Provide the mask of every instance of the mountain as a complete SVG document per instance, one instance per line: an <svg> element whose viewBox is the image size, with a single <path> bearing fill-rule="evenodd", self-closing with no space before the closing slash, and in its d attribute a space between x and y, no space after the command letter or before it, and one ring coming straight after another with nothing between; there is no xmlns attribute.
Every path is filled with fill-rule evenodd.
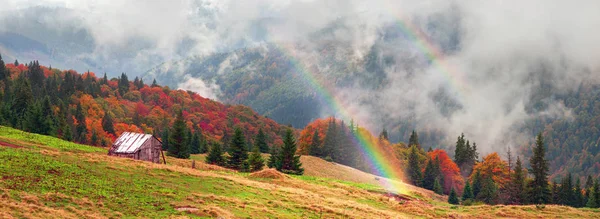
<svg viewBox="0 0 600 219"><path fill-rule="evenodd" d="M0 66L0 72L10 77L0 80L2 103L0 103L0 123L28 131L55 136L97 146L109 146L122 132L129 131L154 134L158 137L165 139L167 131L172 125L178 112L182 112L186 125L186 133L196 133L207 142L225 142L225 148L229 141L228 136L232 136L234 127L241 127L249 142L262 129L266 136L266 140L269 145L281 145L281 135L287 128L270 119L261 116L248 107L241 105L227 105L201 96L191 91L174 90L154 84L148 85L138 78L130 81L125 73L118 78L98 77L92 72L80 74L73 70L62 70L39 65L38 61L25 64ZM204 143L204 150L208 149Z"/></svg>
<svg viewBox="0 0 600 219"><path fill-rule="evenodd" d="M577 209L563 206L547 205L542 207L528 206L492 206L488 205L455 207L444 203L440 197L408 186L403 188L401 194L390 194L378 184L353 182L332 178L336 175L288 176L281 178L266 178L262 175L255 176L236 172L200 162L195 162L196 169L190 168L192 161L168 157L166 165L108 156L106 149L76 144L52 137L34 134L0 126L0 158L2 162L0 172L3 180L0 184L0 217L58 217L65 218L92 217L96 218L123 217L221 217L225 218L260 217L294 218L307 217L357 217L366 218L459 217L463 218L500 217L531 218L535 217L552 218L558 217L579 218L589 218L598 217L598 212L591 209ZM366 178L368 174L340 165L333 165L317 158L309 158L312 162L329 164L330 172L338 170ZM308 173L317 172L320 165L306 166ZM375 182L386 179L376 178Z"/></svg>

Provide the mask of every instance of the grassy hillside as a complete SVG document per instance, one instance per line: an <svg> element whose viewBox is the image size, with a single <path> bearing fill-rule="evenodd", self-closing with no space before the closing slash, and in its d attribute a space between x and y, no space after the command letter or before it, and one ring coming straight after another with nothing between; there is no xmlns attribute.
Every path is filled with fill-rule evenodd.
<svg viewBox="0 0 600 219"><path fill-rule="evenodd" d="M195 162L197 170L190 168L192 160L167 159L167 166L122 158L108 157L105 149L75 144L50 137L27 133L0 126L0 218L56 217L65 218L96 217L159 217L178 216L207 218L221 216L227 218L348 218L408 218L421 217L428 218L451 217L542 217L583 218L600 217L599 210L579 209L557 206L546 206L540 209L533 206L476 206L472 207L452 206L418 191L406 191L407 195L393 198L381 194L382 190L379 186L358 180L353 182L339 180L335 168L346 169L345 175L360 175L354 170L310 157L304 159L307 176L296 176L279 179L256 178L244 173L238 173L200 162ZM362 179L376 178L364 175ZM327 174L324 169L333 172Z"/></svg>

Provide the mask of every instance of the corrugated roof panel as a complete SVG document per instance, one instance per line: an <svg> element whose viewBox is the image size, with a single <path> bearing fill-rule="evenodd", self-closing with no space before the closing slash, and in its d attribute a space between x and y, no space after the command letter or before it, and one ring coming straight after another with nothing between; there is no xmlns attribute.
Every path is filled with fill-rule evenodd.
<svg viewBox="0 0 600 219"><path fill-rule="evenodd" d="M115 153L133 153L139 149L144 143L145 142L151 138L152 138L152 135L148 134L135 133L129 132L124 132L115 142L112 146L116 146Z"/></svg>

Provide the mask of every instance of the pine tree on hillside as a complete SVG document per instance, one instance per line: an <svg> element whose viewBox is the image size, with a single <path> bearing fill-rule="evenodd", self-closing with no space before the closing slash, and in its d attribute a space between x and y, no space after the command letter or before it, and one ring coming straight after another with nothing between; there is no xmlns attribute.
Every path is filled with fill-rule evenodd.
<svg viewBox="0 0 600 219"><path fill-rule="evenodd" d="M253 151L250 155L248 159L248 163L250 167L250 171L253 172L262 170L264 166L264 159L263 159L261 154L260 149L256 144L253 149Z"/></svg>
<svg viewBox="0 0 600 219"><path fill-rule="evenodd" d="M464 134L460 134L462 135L458 137L455 147L455 152L454 156L455 162L459 167L464 163L466 162L466 147L465 143Z"/></svg>
<svg viewBox="0 0 600 219"><path fill-rule="evenodd" d="M196 131L196 132L192 134L192 138L190 142L191 151L189 152L192 154L199 154L200 152L201 142L198 131Z"/></svg>
<svg viewBox="0 0 600 219"><path fill-rule="evenodd" d="M600 207L600 179L597 179L594 184L593 189L595 191L594 196L596 204L595 207L598 208Z"/></svg>
<svg viewBox="0 0 600 219"><path fill-rule="evenodd" d="M215 165L224 166L226 163L225 157L224 156L223 151L220 144L216 142L213 142L212 145L211 149L210 149L206 158L206 163Z"/></svg>
<svg viewBox="0 0 600 219"><path fill-rule="evenodd" d="M15 127L23 129L22 118L26 118L26 114L28 110L28 106L32 105L34 102L33 95L30 83L25 77L20 75L14 84L12 94L14 95L11 107L11 111L13 115L11 123L13 127Z"/></svg>
<svg viewBox="0 0 600 219"><path fill-rule="evenodd" d="M579 178L577 178L575 186L574 194L575 193L574 199L574 203L573 207L581 207L585 206L583 194L582 193L581 182Z"/></svg>
<svg viewBox="0 0 600 219"><path fill-rule="evenodd" d="M323 157L328 157L332 159L335 159L334 151L337 146L337 136L336 123L334 119L331 119L329 123L325 138L323 144Z"/></svg>
<svg viewBox="0 0 600 219"><path fill-rule="evenodd" d="M448 203L451 204L457 205L459 204L459 200L455 190L454 188L451 188L450 195L449 193Z"/></svg>
<svg viewBox="0 0 600 219"><path fill-rule="evenodd" d="M440 175L439 162L439 161L437 157L434 159L429 159L426 165L426 167L423 176L423 182L422 184L424 189L434 190L434 186L436 179L438 179Z"/></svg>
<svg viewBox="0 0 600 219"><path fill-rule="evenodd" d="M423 178L420 165L419 166L419 161L418 152L417 145L411 145L409 150L408 165L408 171L410 179L412 184L416 186L421 186L422 181L423 183Z"/></svg>
<svg viewBox="0 0 600 219"><path fill-rule="evenodd" d="M169 146L169 138L170 134L169 133L169 129L167 128L165 128L162 133L161 138L162 146L162 150L164 151L168 150Z"/></svg>
<svg viewBox="0 0 600 219"><path fill-rule="evenodd" d="M319 135L318 130L315 130L313 134L311 144L309 150L309 155L314 156L318 156L318 157L322 156L321 145L321 141Z"/></svg>
<svg viewBox="0 0 600 219"><path fill-rule="evenodd" d="M409 141L409 147L413 145L416 145L418 149L421 149L421 146L419 142L417 132L414 130L413 130L410 136Z"/></svg>
<svg viewBox="0 0 600 219"><path fill-rule="evenodd" d="M462 198L463 201L470 200L474 199L474 195L470 184L468 180L467 180L464 187L463 191Z"/></svg>
<svg viewBox="0 0 600 219"><path fill-rule="evenodd" d="M534 177L529 186L529 190L530 192L529 196L532 203L539 204L543 204L548 202L550 198L550 192L548 186L548 170L549 172L548 164L545 158L545 152L544 141L541 133L537 135L536 141L536 145L533 150L533 155L530 159L531 172Z"/></svg>
<svg viewBox="0 0 600 219"><path fill-rule="evenodd" d="M229 146L230 148L230 156L228 159L228 167L239 170L244 170L247 166L246 160L248 156L247 146L245 141L245 137L241 129L239 128L235 128L234 135Z"/></svg>
<svg viewBox="0 0 600 219"><path fill-rule="evenodd" d="M77 121L76 130L75 135L79 143L86 143L86 133L87 135L86 119L85 114L84 116L82 106L78 104L76 110L75 117Z"/></svg>
<svg viewBox="0 0 600 219"><path fill-rule="evenodd" d="M280 159L281 155L279 150L278 147L273 147L271 150L270 156L268 160L267 165L270 168L281 169L281 161Z"/></svg>
<svg viewBox="0 0 600 219"><path fill-rule="evenodd" d="M600 203L598 197L599 197L598 188L599 190L598 182L595 182L592 187L588 189L588 200L586 204L586 207L591 208L596 208L600 207Z"/></svg>
<svg viewBox="0 0 600 219"><path fill-rule="evenodd" d="M259 131L254 140L254 145L260 149L258 150L262 153L268 153L269 151L269 147L266 141L266 136L262 128L260 128Z"/></svg>
<svg viewBox="0 0 600 219"><path fill-rule="evenodd" d="M199 152L203 154L208 152L209 148L208 144L207 139L202 132L202 129L198 129L198 136L200 140L200 143Z"/></svg>
<svg viewBox="0 0 600 219"><path fill-rule="evenodd" d="M472 184L473 194L475 198L477 198L479 193L482 189L482 187L483 179L480 171L478 170L475 174L472 180Z"/></svg>
<svg viewBox="0 0 600 219"><path fill-rule="evenodd" d="M119 77L118 90L120 95L122 96L126 94L129 90L129 81L127 75L124 73L123 72L120 78Z"/></svg>
<svg viewBox="0 0 600 219"><path fill-rule="evenodd" d="M548 202L548 204L560 204L561 200L560 199L560 193L558 184L556 182L552 182L549 184L550 188L550 199Z"/></svg>
<svg viewBox="0 0 600 219"><path fill-rule="evenodd" d="M498 190L496 185L491 176L487 176L483 181L482 187L480 193L479 191L477 199L481 200L488 204L496 204L497 198L498 197L497 190Z"/></svg>
<svg viewBox="0 0 600 219"><path fill-rule="evenodd" d="M190 151L188 143L187 145L186 126L183 117L183 112L179 111L175 120L173 126L172 130L170 131L169 140L169 146L167 151L167 155L178 158L188 159L190 156Z"/></svg>
<svg viewBox="0 0 600 219"><path fill-rule="evenodd" d="M559 200L558 204L566 205L570 206L574 206L575 202L575 195L573 190L572 181L572 177L570 173L562 180L560 187L559 188Z"/></svg>
<svg viewBox="0 0 600 219"><path fill-rule="evenodd" d="M3 60L1 54L0 57L0 81L2 81L8 78L8 71L6 69L5 64Z"/></svg>
<svg viewBox="0 0 600 219"><path fill-rule="evenodd" d="M522 165L522 163L519 156L517 159L514 169L514 170L511 176L511 180L509 184L509 199L508 203L511 204L523 204L525 200L525 178L526 178Z"/></svg>
<svg viewBox="0 0 600 219"><path fill-rule="evenodd" d="M154 78L153 81L151 85L151 87L159 87L159 86Z"/></svg>
<svg viewBox="0 0 600 219"><path fill-rule="evenodd" d="M379 138L387 140L389 140L388 132L385 128L385 126L382 130L382 131L379 136Z"/></svg>
<svg viewBox="0 0 600 219"><path fill-rule="evenodd" d="M434 182L433 191L437 194L443 195L444 194L442 184L440 183L440 179L439 177L434 180Z"/></svg>
<svg viewBox="0 0 600 219"><path fill-rule="evenodd" d="M112 118L110 111L107 110L105 113L104 117L102 119L102 126L104 131L110 134L114 135L116 134Z"/></svg>
<svg viewBox="0 0 600 219"><path fill-rule="evenodd" d="M594 181L591 175L588 175L587 179L586 180L585 188L587 189L588 188L592 188L594 184Z"/></svg>
<svg viewBox="0 0 600 219"><path fill-rule="evenodd" d="M285 173L298 175L302 175L304 170L300 161L300 155L295 155L297 149L296 142L291 129L288 129L284 137L284 145L281 152L279 159L281 163L281 168L277 170Z"/></svg>

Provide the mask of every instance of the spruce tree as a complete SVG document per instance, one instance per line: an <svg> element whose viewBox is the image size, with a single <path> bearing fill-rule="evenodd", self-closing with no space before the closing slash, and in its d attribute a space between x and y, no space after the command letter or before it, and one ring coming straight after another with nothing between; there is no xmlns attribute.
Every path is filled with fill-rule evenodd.
<svg viewBox="0 0 600 219"><path fill-rule="evenodd" d="M584 198L582 193L581 182L579 178L577 178L575 186L574 194L575 192L574 199L574 207L582 207L586 204L582 201L584 201Z"/></svg>
<svg viewBox="0 0 600 219"><path fill-rule="evenodd" d="M484 179L481 190L478 194L477 198L483 201L488 204L495 204L498 196L497 191L497 187L491 176L488 176Z"/></svg>
<svg viewBox="0 0 600 219"><path fill-rule="evenodd" d="M2 81L8 78L8 71L6 69L5 64L3 60L1 54L0 57L0 81Z"/></svg>
<svg viewBox="0 0 600 219"><path fill-rule="evenodd" d="M278 147L273 147L271 150L270 156L268 160L267 165L270 168L281 169L281 163L280 158L281 156Z"/></svg>
<svg viewBox="0 0 600 219"><path fill-rule="evenodd" d="M379 136L379 138L387 140L389 140L388 132L385 128L385 126L382 130L382 131Z"/></svg>
<svg viewBox="0 0 600 219"><path fill-rule="evenodd" d="M14 95L11 106L11 111L13 115L13 118L11 122L13 126L19 128L23 129L22 121L28 111L28 107L34 103L34 98L31 87L30 82L22 75L18 77L14 85L12 93Z"/></svg>
<svg viewBox="0 0 600 219"><path fill-rule="evenodd" d="M168 150L169 146L169 129L167 128L165 128L162 133L161 138L162 146L162 150L164 151Z"/></svg>
<svg viewBox="0 0 600 219"><path fill-rule="evenodd" d="M559 190L559 200L558 204L566 205L570 206L574 206L575 202L575 198L573 190L572 181L572 177L570 173L562 180Z"/></svg>
<svg viewBox="0 0 600 219"><path fill-rule="evenodd" d="M439 177L434 180L434 182L433 191L438 194L443 195L443 188L440 182L440 178Z"/></svg>
<svg viewBox="0 0 600 219"><path fill-rule="evenodd" d="M413 130L410 136L409 141L409 147L413 145L416 145L418 149L421 149L421 146L419 142L417 132L414 130Z"/></svg>
<svg viewBox="0 0 600 219"><path fill-rule="evenodd" d="M206 163L215 165L224 166L226 162L225 158L223 154L223 151L220 144L216 142L214 142L213 141L212 146L206 158Z"/></svg>
<svg viewBox="0 0 600 219"><path fill-rule="evenodd" d="M77 141L80 143L86 143L86 139L87 129L85 116L83 112L83 110L80 104L78 104L76 109L75 118L77 119L76 132Z"/></svg>
<svg viewBox="0 0 600 219"><path fill-rule="evenodd" d="M529 196L532 203L539 204L543 204L548 202L550 193L548 186L548 170L549 172L548 164L545 158L545 152L544 141L541 133L538 133L536 140L536 145L533 150L533 155L530 159L531 172L534 177L529 186L529 190L530 192Z"/></svg>
<svg viewBox="0 0 600 219"><path fill-rule="evenodd" d="M250 171L253 172L262 170L264 166L264 159L263 159L261 154L260 149L257 145L255 145L253 151L250 155L248 159L248 163L250 167Z"/></svg>
<svg viewBox="0 0 600 219"><path fill-rule="evenodd" d="M597 194L597 190L595 189L599 188L596 186L594 186L587 191L589 191L588 200L586 204L586 207L591 208L597 208L599 207L598 203Z"/></svg>
<svg viewBox="0 0 600 219"><path fill-rule="evenodd" d="M106 109L104 117L102 119L102 124L103 130L109 134L115 135L116 134L112 118L111 113L108 109L107 111Z"/></svg>
<svg viewBox="0 0 600 219"><path fill-rule="evenodd" d="M266 140L266 136L262 128L260 128L254 140L254 145L260 149L258 150L262 153L268 153L269 151L269 147Z"/></svg>
<svg viewBox="0 0 600 219"><path fill-rule="evenodd" d="M423 178L420 165L419 166L419 161L417 145L411 145L409 150L408 165L408 171L410 179L412 184L416 186L421 186L422 181L423 183Z"/></svg>
<svg viewBox="0 0 600 219"><path fill-rule="evenodd" d="M196 132L192 134L192 138L190 142L190 146L191 150L190 153L193 154L198 154L200 153L200 149L201 145L200 139L198 131L196 131Z"/></svg>
<svg viewBox="0 0 600 219"><path fill-rule="evenodd" d="M208 152L208 144L207 139L202 133L202 129L198 129L198 135L200 139L200 153L202 153L203 154Z"/></svg>
<svg viewBox="0 0 600 219"><path fill-rule="evenodd" d="M90 140L90 144L94 146L96 146L98 143L98 136L95 130L92 130L92 134Z"/></svg>
<svg viewBox="0 0 600 219"><path fill-rule="evenodd" d="M517 159L514 169L514 170L511 176L511 180L509 184L509 204L523 204L525 200L525 174L523 170L522 163L519 156Z"/></svg>
<svg viewBox="0 0 600 219"><path fill-rule="evenodd" d="M129 90L129 81L127 75L124 73L123 72L120 78L119 77L118 90L121 96L125 95Z"/></svg>
<svg viewBox="0 0 600 219"><path fill-rule="evenodd" d="M318 130L315 130L313 134L311 144L309 150L309 155L318 157L322 156L321 147L321 141L319 135Z"/></svg>
<svg viewBox="0 0 600 219"><path fill-rule="evenodd" d="M448 203L451 204L457 205L459 204L459 200L455 190L454 188L451 188L450 195L449 193Z"/></svg>
<svg viewBox="0 0 600 219"><path fill-rule="evenodd" d="M187 145L186 126L183 117L183 112L179 111L175 120L173 126L172 130L170 131L169 140L169 146L167 151L167 155L178 158L188 159L190 156L190 151L188 143Z"/></svg>
<svg viewBox="0 0 600 219"><path fill-rule="evenodd" d="M291 129L288 129L284 137L284 145L281 152L280 156L281 168L277 170L285 173L298 175L302 175L304 170L300 161L300 155L295 155L297 149L296 142Z"/></svg>
<svg viewBox="0 0 600 219"><path fill-rule="evenodd" d="M428 160L423 176L423 182L422 184L424 189L434 190L434 186L436 179L439 181L440 172L439 163L439 159L436 157L437 158Z"/></svg>
<svg viewBox="0 0 600 219"><path fill-rule="evenodd" d="M332 159L335 159L334 151L337 146L337 136L336 123L334 119L332 118L329 123L325 138L323 144L323 157L328 157Z"/></svg>
<svg viewBox="0 0 600 219"><path fill-rule="evenodd" d="M247 144L246 146L245 137L240 127L236 127L234 133L234 135L229 146L230 148L230 156L228 159L228 167L239 170L244 170L247 165L246 161L248 157Z"/></svg>
<svg viewBox="0 0 600 219"><path fill-rule="evenodd" d="M469 200L474 198L474 196L473 192L471 188L471 186L468 180L467 180L463 190L462 199L464 201Z"/></svg>
<svg viewBox="0 0 600 219"><path fill-rule="evenodd" d="M475 198L477 198L479 193L482 189L482 187L483 179L480 171L478 170L475 174L472 180L472 184L473 194Z"/></svg>

